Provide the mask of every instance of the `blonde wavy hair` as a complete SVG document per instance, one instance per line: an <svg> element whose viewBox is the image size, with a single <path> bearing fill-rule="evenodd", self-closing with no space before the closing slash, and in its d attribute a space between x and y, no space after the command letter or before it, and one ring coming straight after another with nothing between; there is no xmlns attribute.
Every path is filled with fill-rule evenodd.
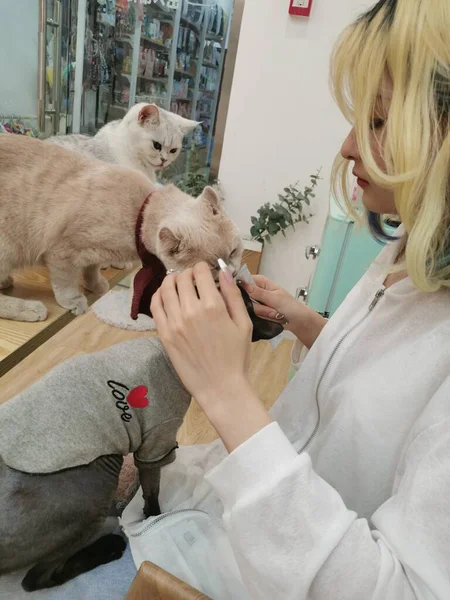
<svg viewBox="0 0 450 600"><path fill-rule="evenodd" d="M330 77L333 94L343 114L355 128L359 151L365 167L372 180L380 186L394 190L396 209L406 231L405 265L409 275L419 289L430 293L450 284L450 0L382 0L344 31L339 39L332 56ZM386 173L377 166L371 146L375 133L372 127L386 81L390 82L389 104L382 142L382 152L386 167ZM333 189L337 200L344 197L348 209L352 213L351 202L347 187L349 161L342 159L336 161L333 171Z"/></svg>

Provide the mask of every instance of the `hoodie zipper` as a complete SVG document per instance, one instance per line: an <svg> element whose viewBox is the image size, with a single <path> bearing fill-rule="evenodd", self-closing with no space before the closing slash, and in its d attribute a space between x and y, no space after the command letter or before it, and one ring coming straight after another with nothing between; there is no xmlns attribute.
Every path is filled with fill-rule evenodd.
<svg viewBox="0 0 450 600"><path fill-rule="evenodd" d="M138 532L134 533L126 533L130 537L139 537L146 533L151 529L157 524L163 520L174 515L189 512L201 513L206 515L206 512L198 509L179 509L171 512L165 513L155 518L150 524L146 525L143 529Z"/></svg>
<svg viewBox="0 0 450 600"><path fill-rule="evenodd" d="M382 286L376 293L368 308L368 310L364 316L342 336L335 346L327 361L319 379L316 389L315 397L315 401L317 409L317 420L314 428L311 434L305 443L298 452L299 455L307 449L317 433L320 426L321 418L321 414L319 400L319 391L325 375L338 350L342 344L347 338L353 332L366 320L378 303L380 299L385 295L386 288Z"/></svg>

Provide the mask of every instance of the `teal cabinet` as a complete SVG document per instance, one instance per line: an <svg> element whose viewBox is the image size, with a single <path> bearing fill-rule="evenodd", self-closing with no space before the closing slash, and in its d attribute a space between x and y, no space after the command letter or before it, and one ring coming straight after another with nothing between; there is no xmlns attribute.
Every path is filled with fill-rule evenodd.
<svg viewBox="0 0 450 600"><path fill-rule="evenodd" d="M317 264L308 290L307 303L312 308L328 317L332 315L380 252L383 245L374 240L367 228L344 217L330 215L327 219L317 260Z"/></svg>

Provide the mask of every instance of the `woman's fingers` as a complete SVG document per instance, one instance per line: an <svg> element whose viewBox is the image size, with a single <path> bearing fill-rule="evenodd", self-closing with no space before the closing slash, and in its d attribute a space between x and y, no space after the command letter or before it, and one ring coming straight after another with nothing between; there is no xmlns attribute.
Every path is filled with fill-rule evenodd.
<svg viewBox="0 0 450 600"><path fill-rule="evenodd" d="M164 280L159 290L164 310L167 316L167 319L170 324L174 323L176 324L181 322L181 309L180 302L177 290L177 274L169 274Z"/></svg>
<svg viewBox="0 0 450 600"><path fill-rule="evenodd" d="M280 322L284 321L284 315L283 315L272 308L261 304L255 303L253 305L254 311L256 315L262 318Z"/></svg>
<svg viewBox="0 0 450 600"><path fill-rule="evenodd" d="M220 306L224 306L223 300L216 286L216 283L213 277L209 266L206 263L202 262L194 266L193 273L200 301L202 302L205 308L210 308L214 305Z"/></svg>
<svg viewBox="0 0 450 600"><path fill-rule="evenodd" d="M262 303L274 309L277 308L273 306L274 299L273 291L268 290L258 286L260 284L257 285L242 283L243 286L252 299Z"/></svg>
<svg viewBox="0 0 450 600"><path fill-rule="evenodd" d="M164 335L164 333L167 329L168 324L167 317L163 304L161 297L161 291L162 290L158 289L152 298L151 305L150 309L154 320L156 324L159 335Z"/></svg>
<svg viewBox="0 0 450 600"><path fill-rule="evenodd" d="M228 278L222 271L219 275L221 292L225 302L230 317L241 331L250 331L252 326L250 319L239 289L232 279Z"/></svg>
<svg viewBox="0 0 450 600"><path fill-rule="evenodd" d="M192 311L199 301L195 286L194 276L194 272L192 268L189 268L181 274L177 276L176 282L177 290L181 308L183 315Z"/></svg>
<svg viewBox="0 0 450 600"><path fill-rule="evenodd" d="M269 291L274 291L280 288L279 287L279 286L274 283L268 278L262 275L254 275L253 277L258 287Z"/></svg>

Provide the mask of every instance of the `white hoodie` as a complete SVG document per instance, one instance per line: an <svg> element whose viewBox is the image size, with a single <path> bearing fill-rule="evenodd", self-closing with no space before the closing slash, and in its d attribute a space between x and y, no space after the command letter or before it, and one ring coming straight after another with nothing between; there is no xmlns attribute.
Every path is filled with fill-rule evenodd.
<svg viewBox="0 0 450 600"><path fill-rule="evenodd" d="M321 333L298 372L274 406L271 416L279 422L266 427L225 458L221 443L183 450L175 463L164 470L161 503L164 510L196 506L223 517L241 574L252 599L389 600L450 598L450 290L429 294L418 291L408 277L381 293L375 307L369 309L386 276L386 264L391 264L398 251L398 243L385 249ZM298 454L318 425L317 386L321 419L316 433L306 450Z"/></svg>

